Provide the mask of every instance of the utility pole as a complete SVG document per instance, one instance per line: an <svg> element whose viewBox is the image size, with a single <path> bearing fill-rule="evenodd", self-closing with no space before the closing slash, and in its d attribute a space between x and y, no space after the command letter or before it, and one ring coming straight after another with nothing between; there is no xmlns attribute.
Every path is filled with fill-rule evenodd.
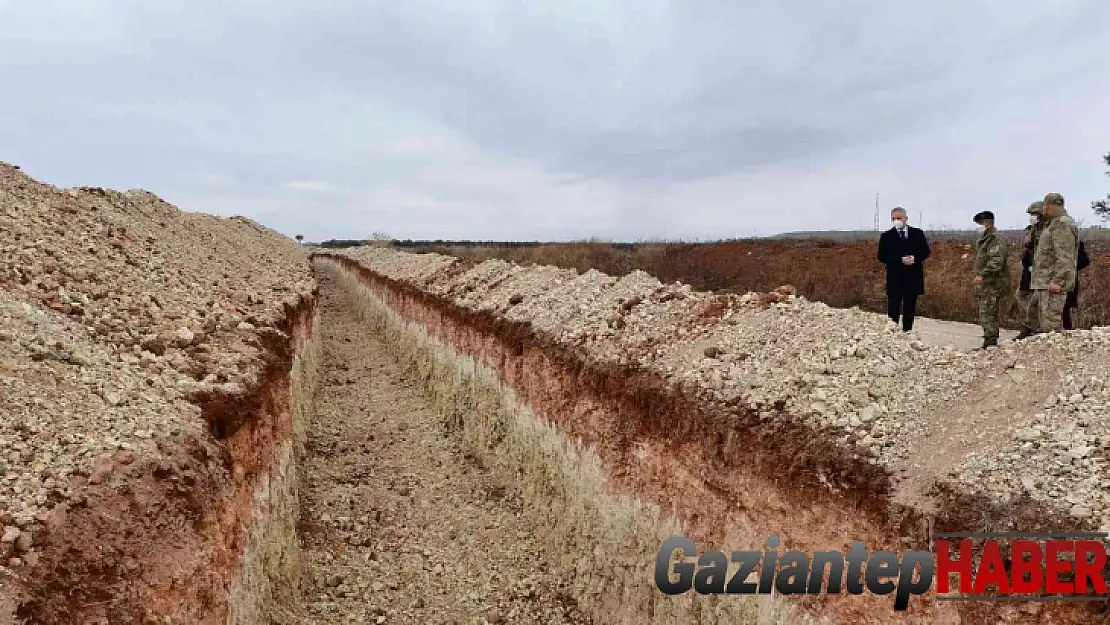
<svg viewBox="0 0 1110 625"><path fill-rule="evenodd" d="M880 219L879 202L879 194L876 192L875 199L874 222L874 227L876 231L882 230Z"/></svg>

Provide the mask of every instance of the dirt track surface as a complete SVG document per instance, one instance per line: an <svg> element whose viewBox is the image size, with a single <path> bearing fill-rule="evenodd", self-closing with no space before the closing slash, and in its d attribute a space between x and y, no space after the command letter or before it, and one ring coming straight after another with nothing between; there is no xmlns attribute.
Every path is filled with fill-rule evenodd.
<svg viewBox="0 0 1110 625"><path fill-rule="evenodd" d="M353 293L342 291L325 273L321 282L324 367L304 468L303 533L307 603L302 613L286 621L299 624L362 623L531 623L559 624L586 623L557 580L544 573L545 557L533 539L533 531L519 520L513 486L496 482L466 450L457 448L421 395L421 390L407 380L379 338L369 333L359 317Z"/></svg>
<svg viewBox="0 0 1110 625"><path fill-rule="evenodd" d="M982 328L978 325L919 317L915 319L914 330L926 343L939 347L951 346L961 351L969 351L978 348L982 345ZM1000 334L1000 343L1011 341L1017 335L1017 331L1007 330L1002 330Z"/></svg>

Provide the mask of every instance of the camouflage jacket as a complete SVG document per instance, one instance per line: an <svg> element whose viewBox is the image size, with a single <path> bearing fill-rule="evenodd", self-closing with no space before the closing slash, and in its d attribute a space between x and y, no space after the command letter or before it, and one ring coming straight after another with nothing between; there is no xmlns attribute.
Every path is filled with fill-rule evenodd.
<svg viewBox="0 0 1110 625"><path fill-rule="evenodd" d="M982 288L992 288L1004 290L1008 290L1012 287L1010 265L1010 247L1008 242L1000 232L993 230L982 235L976 246L975 269L975 275L983 279Z"/></svg>
<svg viewBox="0 0 1110 625"><path fill-rule="evenodd" d="M1067 213L1053 218L1049 218L1049 222L1040 236L1034 253L1031 282L1031 288L1035 290L1046 289L1051 282L1067 292L1074 288L1077 274L1079 239L1078 227Z"/></svg>

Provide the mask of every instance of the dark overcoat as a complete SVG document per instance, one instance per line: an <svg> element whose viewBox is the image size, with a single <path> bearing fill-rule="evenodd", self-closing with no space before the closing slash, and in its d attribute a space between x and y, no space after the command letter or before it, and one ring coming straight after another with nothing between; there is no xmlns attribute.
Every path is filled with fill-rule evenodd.
<svg viewBox="0 0 1110 625"><path fill-rule="evenodd" d="M886 265L886 286L888 294L911 295L922 295L925 291L923 262L930 256L930 249L924 232L920 229L907 225L907 237L904 241L897 229L893 228L881 234L878 251L878 260ZM911 255L915 257L913 265L903 265L901 258Z"/></svg>
<svg viewBox="0 0 1110 625"><path fill-rule="evenodd" d="M1067 294L1065 305L1066 308L1078 308L1079 280L1079 273L1089 265L1090 261L1083 242L1080 241L1077 260L1077 274L1075 288Z"/></svg>

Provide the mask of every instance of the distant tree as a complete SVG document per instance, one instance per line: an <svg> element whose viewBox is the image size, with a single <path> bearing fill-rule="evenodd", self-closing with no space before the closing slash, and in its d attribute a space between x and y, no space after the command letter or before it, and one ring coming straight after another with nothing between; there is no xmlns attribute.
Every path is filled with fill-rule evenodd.
<svg viewBox="0 0 1110 625"><path fill-rule="evenodd" d="M365 244L375 247L391 247L393 243L393 240L391 236L385 233L379 232L375 232L370 235Z"/></svg>
<svg viewBox="0 0 1110 625"><path fill-rule="evenodd" d="M298 235L295 235L295 239L298 243L302 243L303 242L304 236L300 234L296 234Z"/></svg>
<svg viewBox="0 0 1110 625"><path fill-rule="evenodd" d="M1105 199L1092 203L1092 207L1095 213L1102 219L1106 221L1110 221L1110 195L1109 193ZM1106 165L1110 168L1110 153L1103 156L1103 158ZM1110 176L1110 170L1108 170L1105 175Z"/></svg>

